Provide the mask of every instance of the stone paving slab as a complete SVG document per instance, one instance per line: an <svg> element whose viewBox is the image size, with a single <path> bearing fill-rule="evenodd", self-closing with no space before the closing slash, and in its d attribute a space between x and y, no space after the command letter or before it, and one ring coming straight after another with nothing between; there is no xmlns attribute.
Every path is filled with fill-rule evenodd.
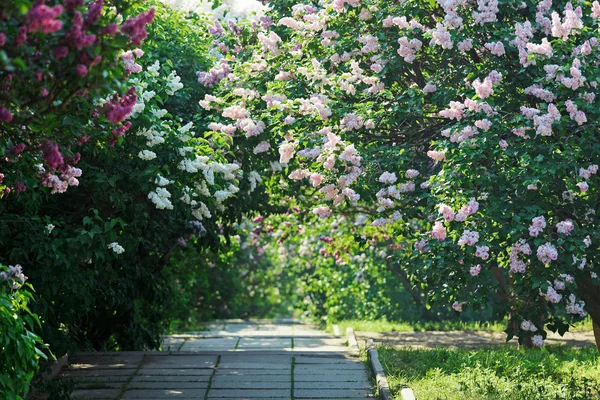
<svg viewBox="0 0 600 400"><path fill-rule="evenodd" d="M338 382L361 381L368 381L368 376L365 371L364 373L357 373L335 374L321 374L317 375L309 374L303 375L297 373L294 377L294 382Z"/></svg>
<svg viewBox="0 0 600 400"><path fill-rule="evenodd" d="M235 352L230 353L226 353L221 355L220 364L240 362L252 362L256 360L263 362L275 364L290 364L292 361L293 354L289 353L285 354L271 354L263 352L253 352L251 353L247 352L241 353Z"/></svg>
<svg viewBox="0 0 600 400"><path fill-rule="evenodd" d="M238 341L238 338L232 337L225 337L223 338L213 338L186 340L182 347L179 350L185 351L198 350L200 351L205 350L213 351L234 350L236 345Z"/></svg>
<svg viewBox="0 0 600 400"><path fill-rule="evenodd" d="M120 382L116 382L90 381L78 380L73 382L75 389L122 389L127 381Z"/></svg>
<svg viewBox="0 0 600 400"><path fill-rule="evenodd" d="M148 375L138 376L140 375L132 377L134 378L130 381L133 383L146 382L179 382L183 383L192 382L208 382L212 375L190 376L184 376Z"/></svg>
<svg viewBox="0 0 600 400"><path fill-rule="evenodd" d="M222 375L216 374L213 379L213 385L216 383L234 383L238 382L244 384L245 382L249 382L256 383L259 378L260 380L260 384L264 383L275 382L286 382L291 383L291 374L279 375L262 375L257 379L256 375L240 375L236 374L228 375Z"/></svg>
<svg viewBox="0 0 600 400"><path fill-rule="evenodd" d="M290 400L290 397L249 397L245 395L242 397L236 398L236 400ZM216 397L208 395L208 400L214 400L223 399L223 397ZM194 399L197 400L199 399Z"/></svg>
<svg viewBox="0 0 600 400"><path fill-rule="evenodd" d="M147 390L128 390L123 394L122 399L158 399L185 398L192 398L203 399L206 391L205 389L169 389L165 390L161 389L151 389Z"/></svg>
<svg viewBox="0 0 600 400"><path fill-rule="evenodd" d="M240 350L245 349L283 349L291 349L292 343L291 338L241 338L238 344L236 349Z"/></svg>
<svg viewBox="0 0 600 400"><path fill-rule="evenodd" d="M95 389L91 390L75 390L71 395L71 399L115 399L119 394L121 390L115 389Z"/></svg>
<svg viewBox="0 0 600 400"><path fill-rule="evenodd" d="M279 370L277 369L291 370L291 363L283 364L266 363L254 362L225 362L219 364L218 369L221 370L229 369L244 370L248 369L255 370Z"/></svg>
<svg viewBox="0 0 600 400"><path fill-rule="evenodd" d="M174 368L195 369L206 368L210 369L215 367L217 360L217 356L194 356L180 357L176 356L166 357L153 357L151 356L144 359L144 369L167 369Z"/></svg>
<svg viewBox="0 0 600 400"><path fill-rule="evenodd" d="M291 389L287 388L288 389L211 389L209 392L209 398L231 398L238 399L243 397L256 398L270 398L274 397L279 398L283 398L285 397L290 398L291 394Z"/></svg>
<svg viewBox="0 0 600 400"><path fill-rule="evenodd" d="M361 364L350 363L328 364L321 363L319 364L296 364L295 371L298 373L309 372L318 373L322 371L327 372L339 370L344 371L356 370L360 371L364 370L365 366Z"/></svg>
<svg viewBox="0 0 600 400"><path fill-rule="evenodd" d="M177 368L169 369L158 369L152 368L148 369L144 367L139 370L138 375L165 376L187 376L212 375L213 371L212 369L175 369Z"/></svg>
<svg viewBox="0 0 600 400"><path fill-rule="evenodd" d="M361 380L359 381L338 381L334 382L330 381L320 382L318 384L313 381L304 382L302 381L295 382L294 385L295 390L300 389L314 389L318 386L319 389L363 389L370 390L373 385L369 382L365 380Z"/></svg>
<svg viewBox="0 0 600 400"><path fill-rule="evenodd" d="M221 399L250 400L288 400L295 399L310 400L337 399L354 400L372 397L372 384L361 361L348 356L347 348L344 340L316 330L312 327L293 323L275 323L271 321L225 321L220 323L211 324L209 331L167 336L163 342L163 352L85 353L73 358L74 363L61 374L61 379L73 379L77 387L73 399L124 400L130 399L167 400L171 399L186 400Z"/></svg>
<svg viewBox="0 0 600 400"><path fill-rule="evenodd" d="M97 377L108 376L112 377L119 376L129 376L135 373L136 369L68 369L60 374L63 377Z"/></svg>
<svg viewBox="0 0 600 400"><path fill-rule="evenodd" d="M215 389L285 389L289 391L291 390L291 379L286 381L270 381L270 382L261 380L259 381L254 380L250 381L224 381L216 379L212 381L211 388L211 392Z"/></svg>
<svg viewBox="0 0 600 400"><path fill-rule="evenodd" d="M139 353L128 353L121 355L121 353L109 353L110 355L101 355L107 353L101 353L97 354L91 353L80 355L78 355L70 359L70 364L73 365L81 364L100 365L108 366L112 365L119 366L132 365L136 366L143 357L143 354Z"/></svg>
<svg viewBox="0 0 600 400"><path fill-rule="evenodd" d="M362 365L362 361L358 360L354 358L340 356L332 357L324 357L302 356L296 356L295 361L296 365L301 364L358 364Z"/></svg>
<svg viewBox="0 0 600 400"><path fill-rule="evenodd" d="M208 386L209 381L201 382L171 382L157 381L153 382L143 381L136 381L128 384L127 388L128 390L133 389L203 389L205 390Z"/></svg>
<svg viewBox="0 0 600 400"><path fill-rule="evenodd" d="M294 398L297 399L347 399L350 397L368 398L372 395L372 391L368 390L343 389L341 390L318 389L300 389L294 391Z"/></svg>
<svg viewBox="0 0 600 400"><path fill-rule="evenodd" d="M121 383L125 382L129 380L131 376L127 375L107 376L90 376L82 375L73 377L69 376L59 375L59 379L67 379L72 380L75 384L90 383Z"/></svg>

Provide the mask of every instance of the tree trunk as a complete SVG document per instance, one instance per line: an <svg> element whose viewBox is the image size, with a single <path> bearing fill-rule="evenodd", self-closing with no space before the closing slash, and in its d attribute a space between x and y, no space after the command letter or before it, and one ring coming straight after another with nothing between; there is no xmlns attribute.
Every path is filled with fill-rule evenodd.
<svg viewBox="0 0 600 400"><path fill-rule="evenodd" d="M595 322L593 322L593 326L594 334L598 351L600 352L600 325L599 325Z"/></svg>
<svg viewBox="0 0 600 400"><path fill-rule="evenodd" d="M588 276L582 277L576 277L576 283L582 294L583 299L585 302L585 308L592 320L597 349L600 353L600 287L593 283L592 279Z"/></svg>
<svg viewBox="0 0 600 400"><path fill-rule="evenodd" d="M528 349L534 348L533 342L531 337L524 337L521 342L521 346Z"/></svg>

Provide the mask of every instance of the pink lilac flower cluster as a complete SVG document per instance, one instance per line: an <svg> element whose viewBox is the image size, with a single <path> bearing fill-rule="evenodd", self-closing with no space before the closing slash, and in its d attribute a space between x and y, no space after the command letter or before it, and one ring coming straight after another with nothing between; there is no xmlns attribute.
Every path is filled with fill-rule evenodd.
<svg viewBox="0 0 600 400"><path fill-rule="evenodd" d="M146 26L152 22L154 18L155 14L155 9L151 8L149 11L141 13L137 16L133 18L131 18L124 22L120 29L122 33L128 36L133 45L137 46L141 45L142 42L147 36Z"/></svg>
<svg viewBox="0 0 600 400"><path fill-rule="evenodd" d="M382 173L382 174L378 179L378 181L387 184L394 184L397 180L396 174L394 173L390 173L386 171L387 172Z"/></svg>
<svg viewBox="0 0 600 400"><path fill-rule="evenodd" d="M576 296L574 294L570 294L569 298L568 299L566 307L566 311L568 314L572 314L577 315L583 318L587 315L587 313L584 308L585 308L585 302L583 301L578 301L576 300Z"/></svg>
<svg viewBox="0 0 600 400"><path fill-rule="evenodd" d="M62 42L63 45L72 47L80 51L82 48L90 46L95 43L96 39L96 35L86 33L87 30L84 26L84 19L80 11L75 11L70 30L65 36Z"/></svg>
<svg viewBox="0 0 600 400"><path fill-rule="evenodd" d="M539 216L532 219L532 224L529 228L529 232L530 236L535 237L537 237L542 230L547 227L546 226L546 221L544 217L543 216Z"/></svg>
<svg viewBox="0 0 600 400"><path fill-rule="evenodd" d="M452 120L453 119L459 121L463 118L464 114L465 105L461 102L451 101L449 104L449 108L443 110L438 113L441 117L447 118Z"/></svg>
<svg viewBox="0 0 600 400"><path fill-rule="evenodd" d="M134 50L130 50L125 52L121 54L121 58L123 61L127 74L138 73L142 71L142 66L136 63L136 59L142 57L144 53L141 49L136 49Z"/></svg>
<svg viewBox="0 0 600 400"><path fill-rule="evenodd" d="M490 259L489 258L489 247L487 246L476 246L476 250L475 255L476 256L484 260Z"/></svg>
<svg viewBox="0 0 600 400"><path fill-rule="evenodd" d="M583 15L581 7L573 8L572 4L568 2L563 12L564 16L562 20L557 12L552 12L552 23L551 32L554 37L559 37L566 41L567 41L572 30L578 30L583 29L583 24L581 19Z"/></svg>
<svg viewBox="0 0 600 400"><path fill-rule="evenodd" d="M540 335L534 335L531 340L532 345L536 347L543 347L544 345L544 340L542 336Z"/></svg>
<svg viewBox="0 0 600 400"><path fill-rule="evenodd" d="M0 272L0 281L6 281L12 283L11 288L15 290L19 288L19 285L23 285L28 278L24 274L21 265L18 264L13 266L11 265L8 266L8 270L5 272Z"/></svg>
<svg viewBox="0 0 600 400"><path fill-rule="evenodd" d="M525 331L531 332L535 332L538 330L537 328L531 321L527 320L523 320L521 324L521 329Z"/></svg>
<svg viewBox="0 0 600 400"><path fill-rule="evenodd" d="M11 112L5 107L1 105L0 106L0 122L5 123L9 123L13 120L13 116Z"/></svg>
<svg viewBox="0 0 600 400"><path fill-rule="evenodd" d="M414 244L415 249L419 251L420 252L428 252L427 247L429 243L428 241L424 239L417 240Z"/></svg>
<svg viewBox="0 0 600 400"><path fill-rule="evenodd" d="M510 273L525 273L527 263L518 257L522 254L525 255L531 255L532 253L531 247L526 243L524 239L520 239L511 247L509 259L510 263Z"/></svg>
<svg viewBox="0 0 600 400"><path fill-rule="evenodd" d="M64 166L59 169L60 173L58 175L54 174L46 173L42 175L41 182L43 186L52 189L51 193L53 194L66 192L69 186L78 186L79 182L77 178L82 175L81 169L75 168L71 166Z"/></svg>
<svg viewBox="0 0 600 400"><path fill-rule="evenodd" d="M214 66L207 72L201 71L197 73L198 82L204 86L210 87L217 84L231 73L232 71L229 65L229 60L223 57L218 64Z"/></svg>
<svg viewBox="0 0 600 400"><path fill-rule="evenodd" d="M473 13L473 19L475 23L482 25L488 23L497 22L497 16L496 16L499 11L498 6L498 0L477 0L477 4L478 6L477 11Z"/></svg>
<svg viewBox="0 0 600 400"><path fill-rule="evenodd" d="M132 112L134 107L137 100L137 97L135 93L136 89L132 86L124 96L120 98L116 95L112 98L110 102L105 106L105 115L108 121L112 123L117 124L121 122L127 118Z"/></svg>
<svg viewBox="0 0 600 400"><path fill-rule="evenodd" d="M399 55L403 58L405 62L409 63L413 63L415 60L418 52L423 45L421 41L415 38L409 40L406 36L399 38L398 42L400 46L397 51Z"/></svg>
<svg viewBox="0 0 600 400"><path fill-rule="evenodd" d="M478 79L472 82L472 85L477 94L482 100L487 98L494 93L493 86L495 84L499 84L502 80L502 75L496 71L492 71L482 82Z"/></svg>
<svg viewBox="0 0 600 400"><path fill-rule="evenodd" d="M588 168L580 168L579 172L579 176L585 179L590 179L591 176L596 174L598 171L598 165L595 164L593 165L588 166Z"/></svg>
<svg viewBox="0 0 600 400"><path fill-rule="evenodd" d="M254 154L258 154L266 152L270 149L271 146L270 146L269 142L263 141L254 147L253 152Z"/></svg>
<svg viewBox="0 0 600 400"><path fill-rule="evenodd" d="M489 42L484 45L484 47L488 50L489 50L492 55L499 56L499 57L504 55L505 54L505 50L504 46L502 42Z"/></svg>
<svg viewBox="0 0 600 400"><path fill-rule="evenodd" d="M61 153L60 154L59 146L55 143L48 141L42 145L42 150L44 159L47 166L52 170L58 169L60 167L64 164L64 159Z"/></svg>
<svg viewBox="0 0 600 400"><path fill-rule="evenodd" d="M574 230L574 225L572 220L566 220L560 222L556 224L557 232L563 234L567 236Z"/></svg>
<svg viewBox="0 0 600 400"><path fill-rule="evenodd" d="M470 268L469 272L471 276L478 276L480 273L482 269L482 266L479 264Z"/></svg>
<svg viewBox="0 0 600 400"><path fill-rule="evenodd" d="M436 239L439 241L444 241L446 237L446 230L444 226L441 222L437 221L434 225L432 229L431 235Z"/></svg>
<svg viewBox="0 0 600 400"><path fill-rule="evenodd" d="M64 9L62 5L56 5L52 7L46 6L44 0L38 0L35 4L25 15L25 21L27 24L27 32L31 33L36 32L41 32L47 34L59 31L63 27L63 22L57 19L62 13Z"/></svg>
<svg viewBox="0 0 600 400"><path fill-rule="evenodd" d="M321 206L323 207L318 207L314 209L313 208L313 213L320 217L321 218L326 218L330 216L331 216L332 212L330 208L326 206Z"/></svg>
<svg viewBox="0 0 600 400"><path fill-rule="evenodd" d="M443 215L444 220L447 222L453 221L455 217L455 213L451 207L445 204L441 204L439 205L438 206L438 212Z"/></svg>
<svg viewBox="0 0 600 400"><path fill-rule="evenodd" d="M537 256L540 262L544 264L548 264L558 259L558 252L556 248L550 243L546 243L539 246L537 250Z"/></svg>
<svg viewBox="0 0 600 400"><path fill-rule="evenodd" d="M479 233L476 231L474 231L466 229L463 233L461 237L459 239L457 244L460 246L464 245L473 246L479 241Z"/></svg>
<svg viewBox="0 0 600 400"><path fill-rule="evenodd" d="M557 292L552 286L550 282L548 282L548 288L546 292L547 293L543 293L541 289L539 291L540 296L544 297L545 299L551 303L555 304L560 302L562 298L562 295Z"/></svg>
<svg viewBox="0 0 600 400"><path fill-rule="evenodd" d="M579 110L577 106L573 101L569 100L568 99L565 103L566 109L569 114L570 118L574 121L580 126L587 122L587 118L584 112Z"/></svg>
<svg viewBox="0 0 600 400"><path fill-rule="evenodd" d="M548 103L552 103L556 98L553 92L544 88L540 84L536 84L525 88L524 92L525 94L534 96Z"/></svg>
<svg viewBox="0 0 600 400"><path fill-rule="evenodd" d="M560 120L561 116L557 108L554 104L549 104L547 108L548 112L547 114L539 114L539 110L533 117L534 129L535 127L537 135L546 136L552 136L552 131L553 123Z"/></svg>
<svg viewBox="0 0 600 400"><path fill-rule="evenodd" d="M583 86L588 79L582 75L581 66L581 62L578 58L574 58L570 69L571 77L564 76L559 80L564 86L573 90L576 90Z"/></svg>
<svg viewBox="0 0 600 400"><path fill-rule="evenodd" d="M436 161L442 161L446 159L445 154L445 152L439 151L433 151L433 150L427 152L427 156L431 158Z"/></svg>
<svg viewBox="0 0 600 400"><path fill-rule="evenodd" d="M295 144L291 142L284 142L284 143L280 145L279 150L280 158L279 162L283 164L285 164L289 162L293 157L295 153Z"/></svg>

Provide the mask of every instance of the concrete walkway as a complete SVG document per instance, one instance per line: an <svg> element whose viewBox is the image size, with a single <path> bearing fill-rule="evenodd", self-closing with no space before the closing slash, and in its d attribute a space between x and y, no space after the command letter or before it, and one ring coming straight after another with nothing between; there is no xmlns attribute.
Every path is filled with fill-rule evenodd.
<svg viewBox="0 0 600 400"><path fill-rule="evenodd" d="M271 399L340 399L353 400L373 397L373 385L362 362L348 355L344 338L337 338L308 326L291 321L270 322L266 321L245 322L241 321L226 321L211 325L209 331L167 336L163 345L165 351L151 352L86 353L75 356L60 375L60 379L72 379L75 385L72 399L232 399Z"/></svg>

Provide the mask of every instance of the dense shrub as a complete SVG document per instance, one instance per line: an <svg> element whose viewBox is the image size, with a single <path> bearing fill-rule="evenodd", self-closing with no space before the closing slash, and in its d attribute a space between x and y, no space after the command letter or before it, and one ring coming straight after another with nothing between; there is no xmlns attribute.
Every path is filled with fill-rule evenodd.
<svg viewBox="0 0 600 400"><path fill-rule="evenodd" d="M48 358L43 352L45 347L40 337L32 332L39 324L38 317L29 310L28 303L33 299L30 292L23 290L27 278L24 274L20 265L6 267L0 264L0 327L3 327L0 331L0 392L6 400L20 399L29 392L29 384L38 369L39 360Z"/></svg>

